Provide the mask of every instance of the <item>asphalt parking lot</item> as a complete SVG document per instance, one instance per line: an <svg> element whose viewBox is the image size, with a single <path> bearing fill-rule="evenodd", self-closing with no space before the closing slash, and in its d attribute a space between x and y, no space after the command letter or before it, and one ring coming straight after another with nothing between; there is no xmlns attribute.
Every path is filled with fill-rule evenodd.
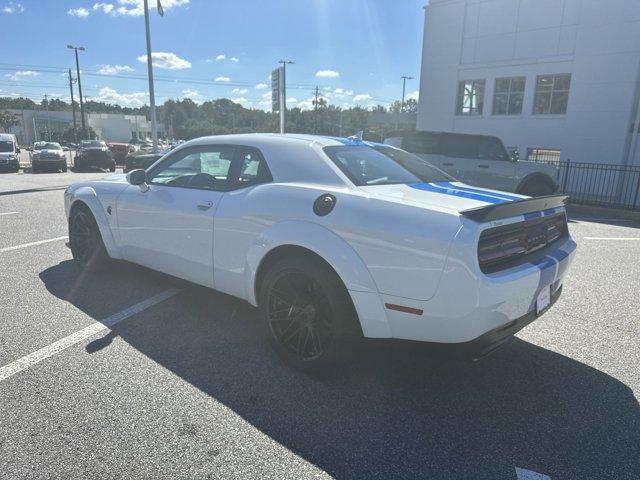
<svg viewBox="0 0 640 480"><path fill-rule="evenodd" d="M255 310L241 301L122 262L99 274L80 274L65 245L67 230L63 209L63 188L71 182L104 173L0 174L0 479L59 478L321 478L544 479L639 479L640 471L640 223L574 217L569 227L580 246L557 305L500 350L475 364L434 359L429 351L415 344L363 342L354 363L332 377L308 377L283 366L262 338Z"/></svg>

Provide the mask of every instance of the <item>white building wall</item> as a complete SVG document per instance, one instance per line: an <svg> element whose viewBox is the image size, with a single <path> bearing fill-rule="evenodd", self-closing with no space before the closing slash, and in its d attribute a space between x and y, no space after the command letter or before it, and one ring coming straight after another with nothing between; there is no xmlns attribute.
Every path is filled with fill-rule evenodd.
<svg viewBox="0 0 640 480"><path fill-rule="evenodd" d="M640 146L636 148L634 159L627 159L631 148L631 126L635 121L640 93L640 0L432 0L426 10L419 107L417 126L419 130L429 130L492 134L499 136L507 146L517 146L523 156L529 148L552 148L561 150L562 158L588 162L640 164ZM572 74L567 113L562 115L532 115L536 78L539 74L568 73ZM497 77L526 76L526 84L522 115L492 115L494 82ZM477 116L455 116L458 80L486 79L483 115Z"/></svg>

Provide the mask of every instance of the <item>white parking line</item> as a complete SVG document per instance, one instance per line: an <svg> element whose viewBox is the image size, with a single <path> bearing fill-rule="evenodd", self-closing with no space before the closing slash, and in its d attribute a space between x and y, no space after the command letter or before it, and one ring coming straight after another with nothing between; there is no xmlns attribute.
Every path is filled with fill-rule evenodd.
<svg viewBox="0 0 640 480"><path fill-rule="evenodd" d="M603 240L622 241L640 241L640 237L583 237L584 240Z"/></svg>
<svg viewBox="0 0 640 480"><path fill-rule="evenodd" d="M516 467L515 467L517 478L517 480L551 480L549 476L532 471Z"/></svg>
<svg viewBox="0 0 640 480"><path fill-rule="evenodd" d="M14 215L20 213L16 211L14 212L0 212L0 216L10 215Z"/></svg>
<svg viewBox="0 0 640 480"><path fill-rule="evenodd" d="M175 295L181 291L180 289L171 288L149 298L115 314L110 316L99 322L94 323L68 336L63 338L0 368L0 382L1 382L26 369L110 327L167 299Z"/></svg>
<svg viewBox="0 0 640 480"><path fill-rule="evenodd" d="M67 236L58 237L24 244L9 247L1 248L0 253L16 250L28 247L33 246L39 245L56 241L65 240L69 238Z"/></svg>

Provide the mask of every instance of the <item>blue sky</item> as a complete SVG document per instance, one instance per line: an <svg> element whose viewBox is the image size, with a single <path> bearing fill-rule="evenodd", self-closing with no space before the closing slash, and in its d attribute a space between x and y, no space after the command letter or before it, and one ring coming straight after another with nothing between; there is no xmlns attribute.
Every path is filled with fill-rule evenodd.
<svg viewBox="0 0 640 480"><path fill-rule="evenodd" d="M418 94L424 0L161 0L166 14L162 17L152 10L151 23L156 81L156 101L161 104L165 99L190 97L197 101L223 97L234 99L247 107L269 109L270 74L279 59L286 58L296 61L287 71L289 106L309 107L313 88L319 84L330 103L346 106L356 104L367 106L378 103L387 105L401 96L401 74L417 77L408 83L407 94ZM145 54L144 22L140 6L143 0L0 0L0 43L3 47L0 64L0 96L20 94L39 101L45 93L68 100L68 84L63 72L74 65L73 52L65 47L70 43L87 47L81 54L83 93L93 99L134 106L147 102L146 64L138 58Z"/></svg>

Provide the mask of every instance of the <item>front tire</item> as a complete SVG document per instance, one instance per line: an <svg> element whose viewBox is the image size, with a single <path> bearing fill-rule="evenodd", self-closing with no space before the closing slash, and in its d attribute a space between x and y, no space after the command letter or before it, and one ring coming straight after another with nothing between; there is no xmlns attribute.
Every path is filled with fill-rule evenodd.
<svg viewBox="0 0 640 480"><path fill-rule="evenodd" d="M272 266L265 275L260 294L261 317L270 343L281 358L289 365L308 374L331 370L344 361L349 349L349 341L354 339L356 314L347 291L335 272L318 260L300 256L282 259Z"/></svg>
<svg viewBox="0 0 640 480"><path fill-rule="evenodd" d="M74 261L82 270L91 271L96 271L101 269L108 262L109 257L105 247L96 221L88 207L81 205L73 209L69 221L69 239L70 247Z"/></svg>

